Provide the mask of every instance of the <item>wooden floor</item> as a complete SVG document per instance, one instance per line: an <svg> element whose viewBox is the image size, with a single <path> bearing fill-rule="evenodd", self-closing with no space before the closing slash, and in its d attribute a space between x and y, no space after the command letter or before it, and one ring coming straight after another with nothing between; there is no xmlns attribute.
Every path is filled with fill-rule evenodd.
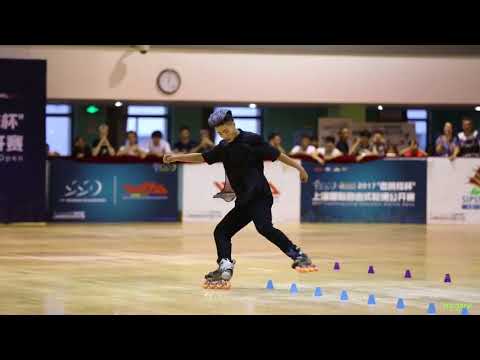
<svg viewBox="0 0 480 360"><path fill-rule="evenodd" d="M349 225L317 224L277 225L312 257L321 270L317 273L299 274L290 269L291 261L276 248L256 233L251 224L234 238L233 251L237 264L231 290L204 290L201 286L203 275L216 267L214 242L211 235L215 224L164 224L70 225L0 226L0 314L301 314L426 314L428 304L434 302L439 314L458 314L460 310L449 308L458 304L470 305L470 314L480 314L480 226ZM398 297L405 299L406 309L400 312L394 308ZM298 285L299 293L291 296L289 288L292 281ZM368 294L375 294L377 305L367 306ZM342 290L348 291L349 301L341 302L339 298ZM266 290L265 285L271 278L276 288L273 292ZM410 281L402 278L406 269L411 269L413 277ZM316 286L323 290L323 297L312 297ZM444 284L443 279L446 272L451 274L452 284ZM334 261L340 262L341 271L333 272ZM373 265L376 272L373 276L367 273L368 265Z"/></svg>

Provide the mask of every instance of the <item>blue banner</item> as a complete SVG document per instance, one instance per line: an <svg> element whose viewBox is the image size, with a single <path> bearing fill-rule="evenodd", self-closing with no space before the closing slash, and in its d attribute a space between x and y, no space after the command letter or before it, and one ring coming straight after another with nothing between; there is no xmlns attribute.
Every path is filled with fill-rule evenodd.
<svg viewBox="0 0 480 360"><path fill-rule="evenodd" d="M46 158L45 125L46 79L46 61L37 60L0 59L0 222L32 222L45 221L46 209L45 162Z"/></svg>
<svg viewBox="0 0 480 360"><path fill-rule="evenodd" d="M58 159L51 161L50 169L50 209L51 219L55 221L119 222L152 221L178 221L178 171L176 165L148 164L100 164L84 163L71 160Z"/></svg>
<svg viewBox="0 0 480 360"><path fill-rule="evenodd" d="M425 160L401 160L382 160L359 164L337 164L333 163L323 166L310 162L302 162L309 175L309 183L302 184L301 197L301 222L308 222L397 223L426 223L426 192L427 164Z"/></svg>

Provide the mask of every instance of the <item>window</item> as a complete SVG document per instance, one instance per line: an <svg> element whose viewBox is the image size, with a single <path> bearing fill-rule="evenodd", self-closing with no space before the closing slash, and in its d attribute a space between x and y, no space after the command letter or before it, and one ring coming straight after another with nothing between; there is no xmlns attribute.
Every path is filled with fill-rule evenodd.
<svg viewBox="0 0 480 360"><path fill-rule="evenodd" d="M416 137L419 147L423 150L427 151L427 131L428 111L424 109L408 109L406 113L407 115L407 119L409 123L415 126Z"/></svg>
<svg viewBox="0 0 480 360"><path fill-rule="evenodd" d="M262 135L262 112L259 108L241 107L218 107L213 110L223 109L227 109L232 111L232 115L235 121L236 127L246 131L252 132L257 134ZM221 141L221 137L217 134L215 134L215 144L217 144Z"/></svg>
<svg viewBox="0 0 480 360"><path fill-rule="evenodd" d="M63 156L71 156L71 146L72 148L71 139L72 113L72 109L71 105L63 104L46 104L46 140L51 152L56 152Z"/></svg>
<svg viewBox="0 0 480 360"><path fill-rule="evenodd" d="M152 132L157 131L161 131L164 139L168 141L168 108L164 106L153 106L131 105L128 106L127 131L135 131L138 136L138 141L141 148L147 149L149 141L150 141Z"/></svg>

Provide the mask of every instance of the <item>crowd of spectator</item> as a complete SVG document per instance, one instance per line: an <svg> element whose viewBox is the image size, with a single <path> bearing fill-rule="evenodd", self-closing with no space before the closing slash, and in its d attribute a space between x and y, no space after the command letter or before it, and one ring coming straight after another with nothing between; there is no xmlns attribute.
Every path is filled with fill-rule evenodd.
<svg viewBox="0 0 480 360"><path fill-rule="evenodd" d="M429 155L426 150L420 148L416 138L411 138L403 149L399 150L398 145L388 141L382 131L377 130L372 132L364 130L350 142L351 134L350 129L346 128L340 129L337 135L337 140L332 136L327 136L324 140L324 147L317 147L313 146L313 140L310 136L306 135L301 136L300 142L291 149L289 155L294 156L296 155L307 156L320 163L344 156L354 157L358 161L369 156L390 158L395 157L418 158L431 156L448 157L451 161L458 157L480 157L480 134L473 126L473 121L469 118L463 118L462 123L462 131L455 136L452 125L449 121L444 124L443 134L436 139L435 147ZM274 146L282 142L279 138L273 142L269 142Z"/></svg>
<svg viewBox="0 0 480 360"><path fill-rule="evenodd" d="M451 161L458 157L480 157L480 133L475 129L471 118L463 118L462 123L462 131L455 135L452 124L448 122L444 123L443 133L436 139L433 151L429 155L425 150L420 148L415 138L409 140L407 146L399 150L399 145L390 142L381 131L372 131L364 130L360 132L358 137L352 138L351 129L343 128L339 130L336 137L328 136L323 139L323 146L319 147L316 139L306 134L301 136L299 141L288 153L282 145L282 136L278 133L272 133L268 138L269 144L283 153L287 153L291 156L304 157L309 157L321 164L343 156L354 157L358 162L367 156L384 157L406 157L411 158L433 156L448 157ZM192 139L190 129L184 126L179 130L178 141L173 145L173 150L161 131L154 131L145 149L139 145L137 133L133 131L127 132L125 144L116 151L111 144L108 125L103 124L98 127L97 137L90 147L83 137L75 137L72 156L76 158L125 156L143 158L150 156L162 158L164 154L201 152L211 149L215 146L211 138L211 132L207 129L200 130L198 142ZM52 156L59 156L50 150L47 143L47 155Z"/></svg>
<svg viewBox="0 0 480 360"><path fill-rule="evenodd" d="M183 127L179 130L178 141L174 145L172 150L170 143L164 139L163 133L159 130L152 132L151 137L144 149L139 145L137 132L133 131L127 131L125 144L116 151L111 144L108 125L103 124L98 127L98 132L97 136L90 147L83 137L79 136L74 139L72 157L79 159L93 157L120 157L125 156L143 159L150 156L161 158L166 154L172 153L183 153L200 152L208 150L214 147L214 143L211 139L209 130L205 129L200 130L199 137L199 142L192 139L189 127ZM47 152L48 156L58 156L58 154L51 152L47 143Z"/></svg>

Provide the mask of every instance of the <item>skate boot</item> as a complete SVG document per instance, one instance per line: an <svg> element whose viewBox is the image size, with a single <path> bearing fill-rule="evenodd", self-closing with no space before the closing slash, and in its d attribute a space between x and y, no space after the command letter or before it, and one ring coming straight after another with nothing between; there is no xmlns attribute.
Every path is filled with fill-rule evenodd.
<svg viewBox="0 0 480 360"><path fill-rule="evenodd" d="M318 270L317 266L313 264L310 258L305 254L300 251L298 255L294 260L292 267L295 270L301 273L314 272L318 271Z"/></svg>
<svg viewBox="0 0 480 360"><path fill-rule="evenodd" d="M205 275L205 281L203 287L206 289L230 289L231 285L229 280L233 277L233 273L235 262L235 260L222 259L219 264L217 270L211 272Z"/></svg>

